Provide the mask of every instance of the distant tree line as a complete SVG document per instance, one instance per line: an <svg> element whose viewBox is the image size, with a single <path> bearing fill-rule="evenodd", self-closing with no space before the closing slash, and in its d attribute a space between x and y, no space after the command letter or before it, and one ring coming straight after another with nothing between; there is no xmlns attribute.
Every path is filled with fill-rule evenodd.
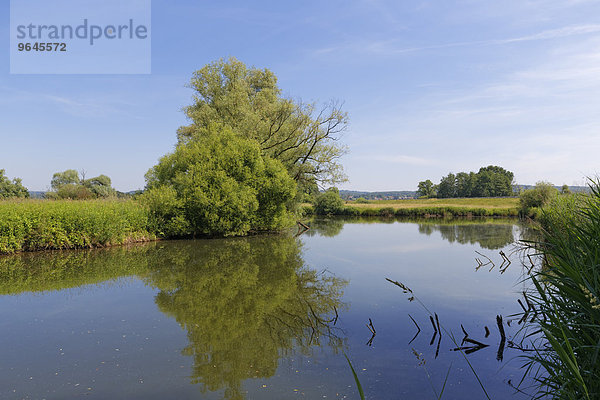
<svg viewBox="0 0 600 400"><path fill-rule="evenodd" d="M23 186L20 178L15 178L11 181L8 177L5 176L5 170L0 168L0 199L13 198L29 198L30 196L29 191Z"/></svg>
<svg viewBox="0 0 600 400"><path fill-rule="evenodd" d="M456 174L450 173L441 179L440 183L436 185L430 180L423 181L419 182L417 194L420 197L435 197L442 198L465 197L494 197L513 196L513 186L514 173L498 166L488 166L480 168L478 172L460 172Z"/></svg>
<svg viewBox="0 0 600 400"><path fill-rule="evenodd" d="M62 172L58 172L54 174L51 183L52 191L46 193L46 197L52 199L73 199L77 200L114 197L116 196L116 190L111 185L111 181L110 177L103 175L87 179L85 177L85 172L82 171L81 176L79 172L73 169L69 169Z"/></svg>

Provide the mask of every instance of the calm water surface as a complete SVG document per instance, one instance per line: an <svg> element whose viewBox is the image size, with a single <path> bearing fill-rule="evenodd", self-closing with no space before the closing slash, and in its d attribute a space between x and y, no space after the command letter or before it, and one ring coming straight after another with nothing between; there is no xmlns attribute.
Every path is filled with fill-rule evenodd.
<svg viewBox="0 0 600 400"><path fill-rule="evenodd" d="M0 399L56 399L77 398L104 399L301 399L359 399L344 353L351 359L369 399L433 399L449 373L443 399L482 399L486 397L468 365L448 333L462 339L461 323L472 338L490 346L466 355L480 377L491 399L525 399L508 384L521 378L522 353L506 346L502 361L497 360L500 341L495 317L517 313L522 271L517 256L503 275L499 271L501 249L508 255L524 230L514 221L431 221L313 220L312 229L296 239L290 235L265 236L237 239L162 242L114 249L28 254L0 258ZM445 333L434 338L428 312L417 300L437 315ZM497 265L489 272L490 265L475 271L477 251L490 257ZM416 301L384 278L402 282L414 291ZM509 340L519 326L505 326ZM366 325L370 318L377 335L373 336ZM417 331L408 314L419 324L421 332L413 339ZM492 333L485 338L485 325Z"/></svg>

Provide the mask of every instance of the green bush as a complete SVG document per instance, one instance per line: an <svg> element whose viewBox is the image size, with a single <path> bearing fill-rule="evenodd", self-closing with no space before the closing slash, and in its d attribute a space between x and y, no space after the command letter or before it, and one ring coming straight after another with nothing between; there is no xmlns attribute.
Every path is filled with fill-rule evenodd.
<svg viewBox="0 0 600 400"><path fill-rule="evenodd" d="M140 203L146 206L149 211L149 229L161 237L181 237L191 235L193 231L189 223L185 218L183 201L177 198L177 193L173 187L169 186L160 186L148 190L139 196Z"/></svg>
<svg viewBox="0 0 600 400"><path fill-rule="evenodd" d="M533 189L526 190L521 192L519 200L521 214L525 216L537 215L536 210L530 211L535 208L541 208L558 195L558 191L552 184L545 182L538 182Z"/></svg>
<svg viewBox="0 0 600 400"><path fill-rule="evenodd" d="M330 188L324 192L319 194L316 199L314 206L315 212L318 215L339 215L343 213L344 207L344 201L340 198L339 192L337 188Z"/></svg>
<svg viewBox="0 0 600 400"><path fill-rule="evenodd" d="M369 202L368 200L362 197L358 197L360 198L357 198L354 202L358 204L368 204Z"/></svg>
<svg viewBox="0 0 600 400"><path fill-rule="evenodd" d="M179 144L174 152L163 157L146 175L149 194L146 201L149 206L153 221L170 221L171 232L226 236L247 234L250 230L261 231L278 230L293 223L291 210L296 193L296 184L279 161L263 156L256 141L239 136L230 129L211 126L203 135L201 139ZM160 204L161 198L168 202L167 206Z"/></svg>

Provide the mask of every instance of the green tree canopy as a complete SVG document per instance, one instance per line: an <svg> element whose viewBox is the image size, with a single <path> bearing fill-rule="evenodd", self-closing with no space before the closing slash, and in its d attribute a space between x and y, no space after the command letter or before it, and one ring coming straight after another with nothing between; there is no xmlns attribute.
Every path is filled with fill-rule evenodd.
<svg viewBox="0 0 600 400"><path fill-rule="evenodd" d="M419 197L431 197L435 195L435 191L433 182L429 179L424 181L419 182L418 186L417 195Z"/></svg>
<svg viewBox="0 0 600 400"><path fill-rule="evenodd" d="M75 169L70 169L62 172L55 173L51 181L51 186L53 191L48 194L48 198L62 198L79 199L102 198L110 197L116 195L116 190L111 187L111 180L107 175L102 175L88 179L84 179Z"/></svg>
<svg viewBox="0 0 600 400"><path fill-rule="evenodd" d="M438 187L437 193L437 197L442 198L449 198L456 197L457 193L457 182L456 177L453 173L449 173L446 177L442 178Z"/></svg>
<svg viewBox="0 0 600 400"><path fill-rule="evenodd" d="M98 175L100 176L87 179L82 181L82 185L87 188L97 197L108 197L116 195L116 191L112 188L111 183L111 178L105 175Z"/></svg>
<svg viewBox="0 0 600 400"><path fill-rule="evenodd" d="M189 86L194 90L194 103L185 109L185 113L191 121L190 125L181 127L178 131L179 144L201 139L208 131L211 124L229 127L242 137L251 139L257 142L263 155L279 160L302 189L315 183L322 184L339 182L345 179L339 159L347 150L338 141L347 126L347 115L336 102L331 102L319 108L314 104L307 104L284 97L278 85L276 76L269 70L250 67L234 58L227 60L221 59L207 65L194 73Z"/></svg>
<svg viewBox="0 0 600 400"><path fill-rule="evenodd" d="M15 178L11 181L8 177L5 176L5 170L0 168L0 199L13 198L29 198L29 192L22 184L22 180L19 178Z"/></svg>
<svg viewBox="0 0 600 400"><path fill-rule="evenodd" d="M51 186L53 190L58 191L62 186L70 184L76 185L81 183L81 180L77 171L73 169L69 169L62 172L58 172L53 175L51 182Z"/></svg>
<svg viewBox="0 0 600 400"><path fill-rule="evenodd" d="M513 196L513 189L512 189L514 174L502 167L489 165L489 166L480 168L477 173L472 172L468 173L464 172L460 172L456 174L451 173L441 179L436 192L436 188L430 180L419 182L419 186L418 195L430 197L435 196L442 198L459 197L496 197Z"/></svg>
<svg viewBox="0 0 600 400"><path fill-rule="evenodd" d="M158 226L165 225L171 228L171 235L201 234L216 235L242 235L252 230L276 230L288 225L291 221L290 207L296 193L296 185L280 162L262 154L257 141L237 135L228 126L210 125L200 139L178 144L174 152L166 155L146 175L148 192L141 199L149 206Z"/></svg>

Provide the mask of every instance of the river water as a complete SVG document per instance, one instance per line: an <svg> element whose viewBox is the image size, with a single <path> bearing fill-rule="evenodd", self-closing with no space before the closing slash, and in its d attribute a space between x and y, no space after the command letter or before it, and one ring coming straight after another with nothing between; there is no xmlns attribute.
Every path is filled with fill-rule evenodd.
<svg viewBox="0 0 600 400"><path fill-rule="evenodd" d="M346 355L352 363L368 399L435 399L443 389L442 399L525 399L513 387L521 380L524 353L510 345L520 325L508 315L521 311L517 301L523 289L523 270L513 244L527 231L514 220L444 220L322 219L311 222L312 229L296 237L293 233L242 238L160 242L106 249L25 254L0 258L0 399L298 399L360 399ZM495 316L502 315L507 341L502 341ZM474 342L461 343L464 335L461 325ZM506 268L501 251L513 262ZM412 293L385 279L403 284Z"/></svg>

